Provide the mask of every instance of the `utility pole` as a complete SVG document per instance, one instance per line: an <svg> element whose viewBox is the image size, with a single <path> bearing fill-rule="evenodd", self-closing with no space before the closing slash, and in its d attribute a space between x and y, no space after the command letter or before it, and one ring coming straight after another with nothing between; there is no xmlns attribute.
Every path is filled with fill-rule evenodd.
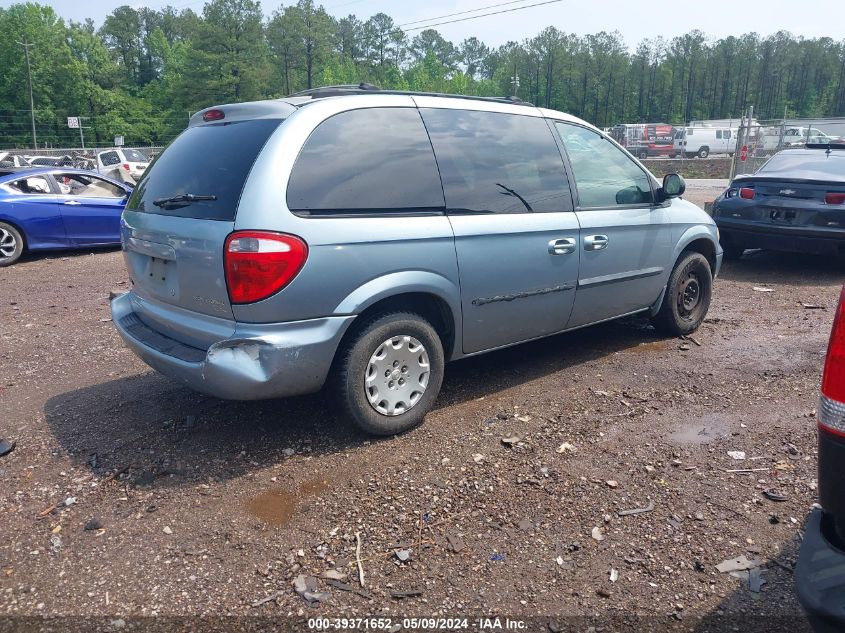
<svg viewBox="0 0 845 633"><path fill-rule="evenodd" d="M25 51L26 62L27 66L29 91L31 110L31 119L33 143L33 148L37 150L37 142L34 112L34 105L31 70L29 52L29 47L34 45L32 43L28 43L25 35L24 37L24 42L17 42L17 44L23 47Z"/></svg>

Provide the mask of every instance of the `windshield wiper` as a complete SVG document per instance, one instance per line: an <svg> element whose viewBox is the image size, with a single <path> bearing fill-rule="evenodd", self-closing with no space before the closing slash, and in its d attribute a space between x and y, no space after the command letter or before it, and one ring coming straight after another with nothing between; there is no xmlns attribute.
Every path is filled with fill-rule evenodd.
<svg viewBox="0 0 845 633"><path fill-rule="evenodd" d="M164 207L176 204L189 204L198 201L212 201L217 200L217 195L198 195L187 193L164 198L160 198L153 201L154 206Z"/></svg>

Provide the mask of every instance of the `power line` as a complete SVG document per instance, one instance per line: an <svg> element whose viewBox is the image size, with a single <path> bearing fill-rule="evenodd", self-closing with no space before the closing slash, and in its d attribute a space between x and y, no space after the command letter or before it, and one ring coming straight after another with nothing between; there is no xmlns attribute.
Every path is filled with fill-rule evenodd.
<svg viewBox="0 0 845 633"><path fill-rule="evenodd" d="M524 6L501 10L484 14L462 18L415 27L408 29L404 29L407 31L413 31L426 29L438 26L477 19L494 15L502 14L545 5L561 2L563 0L546 0L546 1Z"/></svg>
<svg viewBox="0 0 845 633"><path fill-rule="evenodd" d="M463 15L497 7L515 4L528 1L529 0L508 0L510 1L485 6L463 11L442 15L426 19L417 20L397 25L395 28L400 28L424 22L428 22L445 18Z"/></svg>

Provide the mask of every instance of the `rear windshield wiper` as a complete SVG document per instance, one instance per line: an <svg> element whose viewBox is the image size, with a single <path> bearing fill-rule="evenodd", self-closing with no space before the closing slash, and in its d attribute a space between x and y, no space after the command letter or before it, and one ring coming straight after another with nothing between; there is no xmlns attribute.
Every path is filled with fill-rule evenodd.
<svg viewBox="0 0 845 633"><path fill-rule="evenodd" d="M189 204L198 201L212 201L217 200L217 195L198 195L187 193L164 198L160 198L153 201L154 206L163 207L178 204Z"/></svg>

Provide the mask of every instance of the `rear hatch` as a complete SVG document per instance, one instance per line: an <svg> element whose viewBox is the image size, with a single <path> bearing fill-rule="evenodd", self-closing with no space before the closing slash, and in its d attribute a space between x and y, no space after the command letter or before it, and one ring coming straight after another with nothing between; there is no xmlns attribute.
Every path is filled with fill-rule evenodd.
<svg viewBox="0 0 845 633"><path fill-rule="evenodd" d="M133 306L136 314L146 325L176 340L198 347L206 347L234 331L233 316L224 275L223 253L225 239L233 231L240 197L249 173L264 144L284 119L281 115L276 118L246 118L228 117L223 120L191 126L173 141L152 163L136 186L127 204L122 223L122 241L126 265L133 285Z"/></svg>

